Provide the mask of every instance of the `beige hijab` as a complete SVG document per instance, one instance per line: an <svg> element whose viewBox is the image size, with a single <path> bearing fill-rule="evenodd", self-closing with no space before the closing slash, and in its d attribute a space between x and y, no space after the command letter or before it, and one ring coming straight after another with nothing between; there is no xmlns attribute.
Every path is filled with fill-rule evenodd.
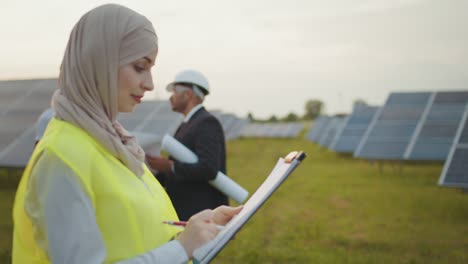
<svg viewBox="0 0 468 264"><path fill-rule="evenodd" d="M129 134L116 120L118 113L118 78L119 66L125 65L148 55L157 49L157 37L150 21L145 17L123 6L112 4L96 7L84 15L75 26L72 31L67 45L62 63L62 76L60 88L53 96L53 106L56 118L72 123L86 131L138 176L143 175L144 152L136 141L135 137Z"/></svg>

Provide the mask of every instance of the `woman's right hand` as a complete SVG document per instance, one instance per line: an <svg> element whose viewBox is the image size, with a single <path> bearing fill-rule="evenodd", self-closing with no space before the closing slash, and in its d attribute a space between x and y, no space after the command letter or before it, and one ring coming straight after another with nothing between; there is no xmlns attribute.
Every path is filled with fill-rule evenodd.
<svg viewBox="0 0 468 264"><path fill-rule="evenodd" d="M180 234L178 238L177 238L184 248L188 256L191 258L193 257L193 251L197 248L210 241L215 238L219 230L217 226L213 220L214 218L214 214L213 210L208 209L200 212L192 216L189 220L184 230Z"/></svg>

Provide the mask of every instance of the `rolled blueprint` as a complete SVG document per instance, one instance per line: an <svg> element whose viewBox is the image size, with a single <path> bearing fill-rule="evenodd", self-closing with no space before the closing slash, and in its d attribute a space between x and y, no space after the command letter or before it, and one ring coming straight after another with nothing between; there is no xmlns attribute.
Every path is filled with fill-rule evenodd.
<svg viewBox="0 0 468 264"><path fill-rule="evenodd" d="M240 204L245 201L249 194L247 190L246 190L227 176L221 172L218 172L215 179L209 182L212 186L216 188L220 191ZM189 149L177 140L170 135L166 134L163 138L162 143L162 149L166 151L173 157L179 161L187 163L194 163L198 162L198 157Z"/></svg>
<svg viewBox="0 0 468 264"><path fill-rule="evenodd" d="M166 151L177 160L182 162L189 163L194 163L198 162L198 157L189 149L173 137L167 134L163 137L162 144L162 149Z"/></svg>

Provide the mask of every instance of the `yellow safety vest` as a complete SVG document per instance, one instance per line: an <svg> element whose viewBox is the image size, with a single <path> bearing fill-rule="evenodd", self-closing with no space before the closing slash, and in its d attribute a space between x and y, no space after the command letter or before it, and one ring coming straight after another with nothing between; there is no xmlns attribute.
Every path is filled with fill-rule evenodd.
<svg viewBox="0 0 468 264"><path fill-rule="evenodd" d="M93 138L80 128L63 121L52 119L44 137L36 147L23 175L18 188L13 209L14 228L13 241L13 263L23 264L28 263L50 263L49 258L35 242L31 220L25 212L25 206L24 201L32 168L40 155L44 150L51 151L73 170L81 182L94 207L97 224L103 238L107 255L105 262L110 263L130 258L149 251L169 241L181 229L161 223L165 220L178 220L177 215L167 194L144 164L145 173L140 180L132 172Z"/></svg>

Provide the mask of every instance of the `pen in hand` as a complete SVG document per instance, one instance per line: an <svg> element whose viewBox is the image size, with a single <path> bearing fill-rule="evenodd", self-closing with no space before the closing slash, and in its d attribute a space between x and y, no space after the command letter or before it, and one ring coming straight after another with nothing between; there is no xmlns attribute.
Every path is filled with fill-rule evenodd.
<svg viewBox="0 0 468 264"><path fill-rule="evenodd" d="M188 222L184 221L163 221L164 224L168 224L169 225L185 227L186 226ZM217 225L216 225L218 229L218 230L222 230L224 227L225 226Z"/></svg>

